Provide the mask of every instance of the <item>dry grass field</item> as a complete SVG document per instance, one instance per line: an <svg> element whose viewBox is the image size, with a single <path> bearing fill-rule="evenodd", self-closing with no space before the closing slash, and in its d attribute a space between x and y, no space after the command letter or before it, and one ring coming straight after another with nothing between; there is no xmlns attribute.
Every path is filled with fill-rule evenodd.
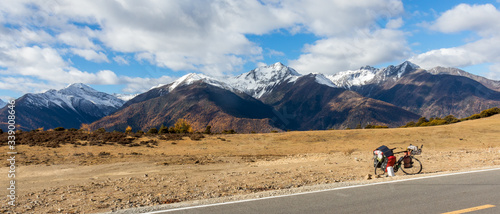
<svg viewBox="0 0 500 214"><path fill-rule="evenodd" d="M57 148L21 145L17 146L18 155L17 160L17 205L14 210L18 213L87 213L115 211L135 207L148 206L235 195L241 195L269 190L286 189L305 186L366 179L366 175L373 174L372 150L381 145L405 148L410 144L417 145L424 144L423 153L418 157L424 165L423 173L429 173L479 168L500 165L500 114L492 117L444 126L388 129L344 130L293 132L260 134L208 135L199 140L192 140L186 137L181 140L136 139L137 142L151 140L157 140L156 145L151 144L133 147L124 146L119 144L95 146L76 146L67 144ZM0 157L5 163L0 170L0 183L5 186L8 184L7 147L3 145L0 149ZM4 198L0 212L11 210ZM401 171L396 176L404 176Z"/></svg>

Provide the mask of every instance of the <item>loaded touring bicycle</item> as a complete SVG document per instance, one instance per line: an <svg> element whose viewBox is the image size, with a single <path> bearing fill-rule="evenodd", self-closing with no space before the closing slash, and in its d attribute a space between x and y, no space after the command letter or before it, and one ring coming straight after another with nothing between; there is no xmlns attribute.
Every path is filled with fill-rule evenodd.
<svg viewBox="0 0 500 214"><path fill-rule="evenodd" d="M416 146L410 144L405 151L395 152L394 151L396 148L389 149L386 145L381 146L373 151L373 154L375 175L384 175L393 176L391 169L395 173L400 169L406 174L410 175L417 174L421 173L422 169L422 165L420 161L413 156L421 154L423 145L419 148ZM403 153L405 154L396 161L395 154L399 154ZM389 172L387 171L389 167Z"/></svg>

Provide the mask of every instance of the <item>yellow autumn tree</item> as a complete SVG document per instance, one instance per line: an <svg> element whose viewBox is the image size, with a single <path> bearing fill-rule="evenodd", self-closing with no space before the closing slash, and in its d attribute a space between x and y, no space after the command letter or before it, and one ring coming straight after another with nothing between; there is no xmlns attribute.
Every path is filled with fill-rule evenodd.
<svg viewBox="0 0 500 214"><path fill-rule="evenodd" d="M80 128L82 130L87 131L85 132L90 132L91 130L90 125L88 124L82 124Z"/></svg>
<svg viewBox="0 0 500 214"><path fill-rule="evenodd" d="M127 133L127 134L132 132L132 127L131 126L127 126L127 129L126 127L125 133Z"/></svg>
<svg viewBox="0 0 500 214"><path fill-rule="evenodd" d="M193 132L193 130L190 124L187 120L180 118L182 119L178 119L175 124L174 127L175 132L180 133L189 133Z"/></svg>

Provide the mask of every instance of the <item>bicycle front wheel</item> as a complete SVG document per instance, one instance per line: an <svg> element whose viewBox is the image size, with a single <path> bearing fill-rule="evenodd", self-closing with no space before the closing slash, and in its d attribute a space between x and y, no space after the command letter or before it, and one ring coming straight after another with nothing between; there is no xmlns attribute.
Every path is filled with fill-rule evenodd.
<svg viewBox="0 0 500 214"><path fill-rule="evenodd" d="M411 167L405 168L403 165L400 169L406 174L410 175L419 174L422 170L422 165L420 161L416 158L415 157L411 157Z"/></svg>

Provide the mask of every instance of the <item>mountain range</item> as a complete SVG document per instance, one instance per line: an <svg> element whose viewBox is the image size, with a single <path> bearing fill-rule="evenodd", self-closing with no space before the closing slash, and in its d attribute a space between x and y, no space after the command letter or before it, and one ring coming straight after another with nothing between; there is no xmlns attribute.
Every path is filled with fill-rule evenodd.
<svg viewBox="0 0 500 214"><path fill-rule="evenodd" d="M397 127L422 116L429 117L442 117L452 114L458 117L464 117L488 108L500 106L500 81L491 80L454 68L436 67L427 71L410 62L379 69L368 66L364 66L357 70L340 72L334 75L312 74L302 75L293 69L280 63L260 67L237 76L215 77L192 73L184 76L171 83L155 87L146 92L133 96L111 95L97 91L83 84L73 84L62 90L52 90L38 94L27 94L16 100L16 110L20 111L18 123L28 130L43 127L47 129L62 126L66 128L79 128L83 123L88 124L91 129L103 128L123 131L129 125L135 130L145 130L163 125L172 126L177 119L184 118L191 122L195 130L202 130L209 125L216 132L233 129L239 132L268 132L274 130L300 130L342 128L352 128L369 124ZM6 108L0 110L0 117L6 116Z"/></svg>
<svg viewBox="0 0 500 214"><path fill-rule="evenodd" d="M43 93L34 94L30 93L24 95L16 100L15 111L16 109L16 124L20 125L19 129L30 130L40 128L51 129L56 127L73 128L80 128L81 124L86 123L90 123L114 112L126 102L106 93L97 91L89 86L79 83L72 84L61 90L49 90ZM6 118L8 113L6 107L0 110L0 118ZM3 123L0 128L5 129L6 125Z"/></svg>

